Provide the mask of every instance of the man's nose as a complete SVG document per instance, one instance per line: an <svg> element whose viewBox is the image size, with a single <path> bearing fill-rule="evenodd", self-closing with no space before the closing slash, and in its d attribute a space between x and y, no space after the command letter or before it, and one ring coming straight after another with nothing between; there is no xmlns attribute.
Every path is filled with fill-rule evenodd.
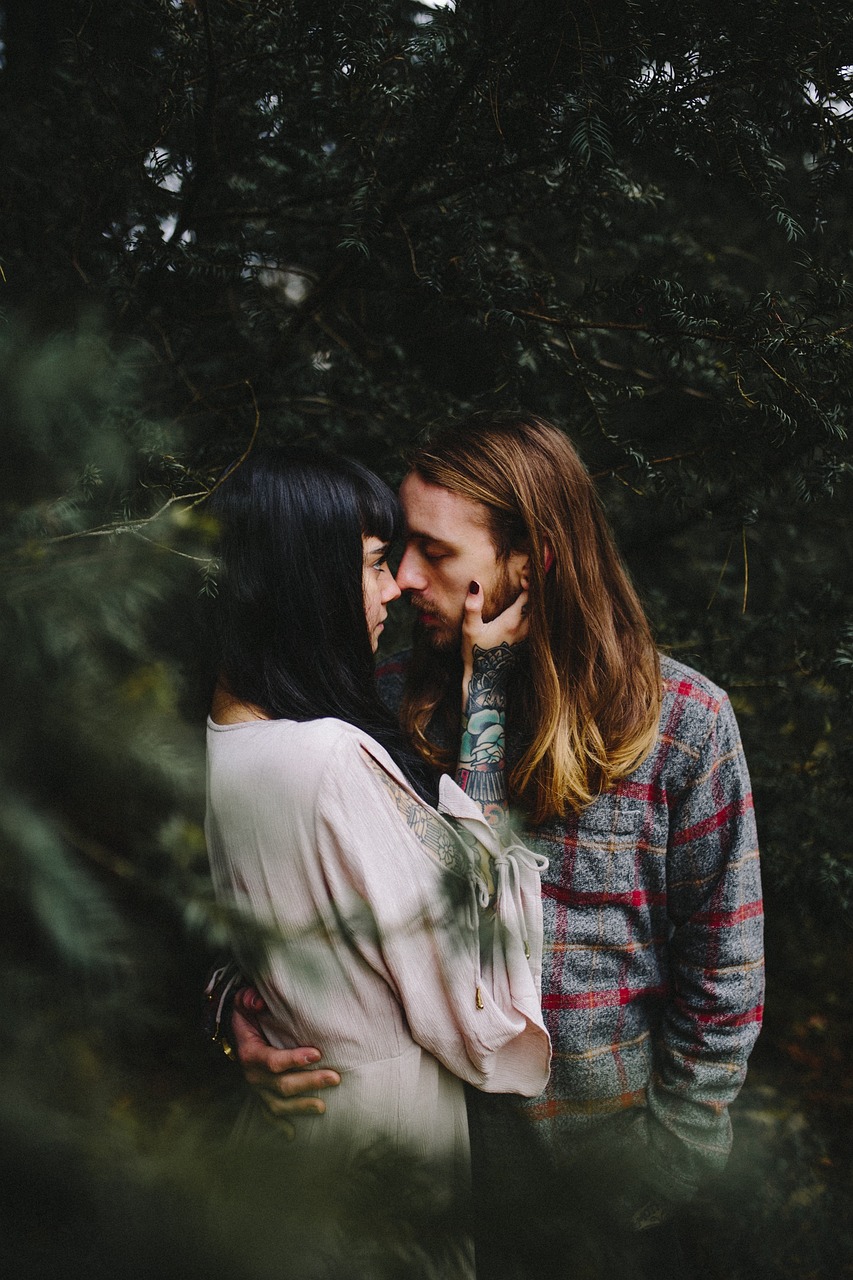
<svg viewBox="0 0 853 1280"><path fill-rule="evenodd" d="M411 590L418 592L425 590L427 585L427 579L419 565L416 553L410 547L404 551L396 573L397 584L401 591Z"/></svg>

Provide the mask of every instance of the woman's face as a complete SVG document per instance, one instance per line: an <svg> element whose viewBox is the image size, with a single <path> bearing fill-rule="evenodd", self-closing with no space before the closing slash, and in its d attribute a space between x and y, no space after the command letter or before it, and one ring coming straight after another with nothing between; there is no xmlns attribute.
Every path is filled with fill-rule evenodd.
<svg viewBox="0 0 853 1280"><path fill-rule="evenodd" d="M366 619L373 651L376 651L387 614L387 604L400 597L401 591L387 563L388 544L373 536L363 536L363 591Z"/></svg>

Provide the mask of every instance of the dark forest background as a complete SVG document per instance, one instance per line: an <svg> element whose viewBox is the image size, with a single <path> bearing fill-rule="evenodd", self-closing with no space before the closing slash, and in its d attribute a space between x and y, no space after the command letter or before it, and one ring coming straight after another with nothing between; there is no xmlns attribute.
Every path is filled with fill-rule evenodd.
<svg viewBox="0 0 853 1280"><path fill-rule="evenodd" d="M853 411L853 15L846 0L575 0L331 3L316 0L5 0L0 78L0 511L2 742L0 1159L5 1252L15 1276L306 1275L305 1264L280 1221L282 1199L307 1219L333 1211L350 1246L337 1275L431 1275L411 1223L426 1217L437 1250L447 1224L424 1194L355 1211L348 1188L277 1181L260 1165L223 1175L223 1146L237 1074L200 1033L201 987L225 936L208 888L203 838L204 606L215 585L204 499L223 467L258 440L308 442L347 451L397 481L406 450L432 427L476 408L525 406L566 428L590 467L663 646L730 690L753 771L769 912L767 1024L735 1116L737 1147L728 1173L692 1211L698 1270L711 1277L829 1277L853 1273L850 1203L853 868L853 605L850 418Z"/></svg>

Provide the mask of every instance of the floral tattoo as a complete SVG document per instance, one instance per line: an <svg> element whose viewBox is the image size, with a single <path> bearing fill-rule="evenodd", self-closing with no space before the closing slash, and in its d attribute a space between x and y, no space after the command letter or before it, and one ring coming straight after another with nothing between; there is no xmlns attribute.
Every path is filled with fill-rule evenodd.
<svg viewBox="0 0 853 1280"><path fill-rule="evenodd" d="M518 647L504 643L487 651L475 645L473 652L474 664L463 714L462 730L456 779L461 788L480 805L489 821L496 825L506 817L508 810L508 793L505 756L506 696L507 677L516 664Z"/></svg>
<svg viewBox="0 0 853 1280"><path fill-rule="evenodd" d="M467 878L470 874L471 860L462 847L465 843L450 828L450 824L442 821L424 804L417 801L382 768L372 757L368 756L368 763L391 797L397 810L422 846L445 870L455 875Z"/></svg>

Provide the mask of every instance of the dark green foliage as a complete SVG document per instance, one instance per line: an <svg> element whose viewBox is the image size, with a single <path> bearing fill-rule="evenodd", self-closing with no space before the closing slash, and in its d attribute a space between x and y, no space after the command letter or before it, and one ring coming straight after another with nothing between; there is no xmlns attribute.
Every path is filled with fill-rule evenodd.
<svg viewBox="0 0 853 1280"><path fill-rule="evenodd" d="M214 588L203 497L221 468L258 438L332 444L398 479L405 450L430 426L478 407L526 406L565 425L589 463L664 645L730 689L752 763L774 931L771 980L784 989L792 958L779 939L792 930L839 948L821 972L850 974L841 946L853 919L853 620L848 429L853 405L851 238L853 17L843 0L681 3L467 0L436 10L409 0L331 5L327 0L6 0L0 102L2 241L0 648L6 734L1 752L5 1080L31 1119L3 1130L34 1153L62 1116L64 1160L124 1168L206 1116L223 1078L195 1034L194 998L223 934L208 891L201 831L204 593ZM775 1089L789 1003L776 998L763 1062ZM744 1200L767 1168L758 1160L736 1169ZM767 1251L753 1266L784 1275L782 1252ZM793 1188L792 1134L785 1129L778 1146ZM767 1196L755 1221L761 1232L779 1207ZM182 1176L191 1200L200 1172L190 1159ZM810 1253L802 1273L828 1275Z"/></svg>

